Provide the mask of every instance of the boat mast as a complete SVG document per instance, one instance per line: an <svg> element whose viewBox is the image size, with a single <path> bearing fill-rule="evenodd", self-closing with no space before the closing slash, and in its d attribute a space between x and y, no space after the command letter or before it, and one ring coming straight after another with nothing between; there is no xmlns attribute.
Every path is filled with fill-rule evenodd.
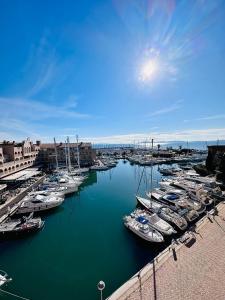
<svg viewBox="0 0 225 300"><path fill-rule="evenodd" d="M71 165L70 150L70 146L69 137L67 137L67 142L68 148L67 146L68 150L68 171L71 172Z"/></svg>
<svg viewBox="0 0 225 300"><path fill-rule="evenodd" d="M65 152L65 157L66 169L68 165L67 162L67 141L65 141L65 150L64 148Z"/></svg>
<svg viewBox="0 0 225 300"><path fill-rule="evenodd" d="M56 140L54 136L54 141L55 155L56 165L56 169L57 171L59 167L58 166L58 154L57 153Z"/></svg>
<svg viewBox="0 0 225 300"><path fill-rule="evenodd" d="M77 147L77 157L78 167L80 171L80 155L79 150L78 139L78 135L76 135Z"/></svg>

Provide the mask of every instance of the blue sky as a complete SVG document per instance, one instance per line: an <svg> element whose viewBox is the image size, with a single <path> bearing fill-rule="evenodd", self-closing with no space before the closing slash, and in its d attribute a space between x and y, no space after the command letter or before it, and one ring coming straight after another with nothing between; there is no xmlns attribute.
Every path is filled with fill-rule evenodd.
<svg viewBox="0 0 225 300"><path fill-rule="evenodd" d="M68 134L72 141L77 133L82 140L89 140L93 142L129 142L154 138L159 141L174 140L201 140L224 139L225 135L225 1L197 0L176 1L172 0L117 0L113 1L99 0L62 1L0 0L0 109L1 113L0 126L0 140L7 139L21 140L29 137L35 140L50 141L55 137L63 141Z"/></svg>

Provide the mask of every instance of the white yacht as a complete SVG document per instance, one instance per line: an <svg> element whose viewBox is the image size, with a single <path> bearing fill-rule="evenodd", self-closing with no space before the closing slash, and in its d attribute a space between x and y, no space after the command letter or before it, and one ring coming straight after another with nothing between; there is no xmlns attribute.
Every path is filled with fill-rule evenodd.
<svg viewBox="0 0 225 300"><path fill-rule="evenodd" d="M22 201L16 212L16 214L20 214L34 212L44 211L52 209L56 207L57 207L63 203L64 199L63 197L60 197L53 195L46 196L37 194L39 195L27 195Z"/></svg>
<svg viewBox="0 0 225 300"><path fill-rule="evenodd" d="M147 224L148 222L148 220L143 220L140 222L134 218L133 218L130 216L125 216L124 219L124 225L134 233L143 239L149 242L154 242L159 243L164 241L164 239L161 233L156 230L152 228Z"/></svg>
<svg viewBox="0 0 225 300"><path fill-rule="evenodd" d="M164 220L174 224L177 227L181 230L185 230L187 227L187 223L186 219L173 210L168 206L164 204L162 204L152 199L147 199L140 197L137 196L136 199L137 197L138 202L144 206L144 207L150 211L158 214L158 216Z"/></svg>
<svg viewBox="0 0 225 300"><path fill-rule="evenodd" d="M51 192L60 193L64 195L65 195L76 192L77 191L77 187L73 185L71 188L64 186L59 186L58 184L54 183L50 183L48 184L44 184L38 187L38 188L40 191L44 191Z"/></svg>
<svg viewBox="0 0 225 300"><path fill-rule="evenodd" d="M180 195L176 193L165 192L158 188L155 188L151 193L147 193L147 195L150 199L152 197L158 200L167 204L169 203L177 207L182 208L192 209L196 210L198 214L200 214L204 212L206 208L205 205L204 205L198 201L191 199L187 196L183 195Z"/></svg>
<svg viewBox="0 0 225 300"><path fill-rule="evenodd" d="M131 215L131 217L135 218L136 220L140 222L144 219L148 221L148 223L147 223L149 226L165 235L170 235L176 233L176 230L168 223L162 219L155 213L150 213L144 210L140 209L136 209Z"/></svg>

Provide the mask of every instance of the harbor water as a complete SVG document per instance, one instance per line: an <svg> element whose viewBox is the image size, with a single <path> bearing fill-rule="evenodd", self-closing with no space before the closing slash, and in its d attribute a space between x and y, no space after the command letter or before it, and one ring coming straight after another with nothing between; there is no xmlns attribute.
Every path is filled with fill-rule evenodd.
<svg viewBox="0 0 225 300"><path fill-rule="evenodd" d="M153 187L157 185L161 177L157 166L149 167L143 172L143 167L134 166L127 162L120 160L117 167L107 171L97 172L91 172L88 178L81 187L79 192L66 198L62 206L42 216L46 223L43 230L35 234L14 240L0 241L0 268L6 271L14 280L3 289L33 300L94 300L100 299L96 284L103 279L107 285L104 291L104 297L108 296L124 282L158 254L166 245L156 245L146 243L125 228L122 219L124 215L130 213L136 205L135 195L140 182L139 193L143 195L150 186L149 184L152 171ZM16 298L0 293L0 298L7 300Z"/></svg>

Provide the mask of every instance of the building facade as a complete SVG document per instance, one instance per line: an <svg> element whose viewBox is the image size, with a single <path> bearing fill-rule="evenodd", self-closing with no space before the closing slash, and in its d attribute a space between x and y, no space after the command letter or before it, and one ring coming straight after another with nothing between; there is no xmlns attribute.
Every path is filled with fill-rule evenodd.
<svg viewBox="0 0 225 300"><path fill-rule="evenodd" d="M56 166L56 153L57 151L57 155L58 161L59 166L65 166L68 162L68 146L64 143L57 143L55 148L55 143L48 143L46 144L40 144L40 158L43 163L48 167L52 168ZM94 149L92 149L92 147L91 143L84 143L80 142L82 143L70 143L69 146L69 150L70 156L71 166L74 167L78 166L78 148L79 150L80 166L83 167L87 167L93 165L94 161L96 158L96 153ZM56 151L55 150L56 147Z"/></svg>
<svg viewBox="0 0 225 300"><path fill-rule="evenodd" d="M208 146L208 155L206 161L206 165L207 169L211 172L219 171L220 173L219 178L225 181L225 145L216 145L212 146Z"/></svg>
<svg viewBox="0 0 225 300"><path fill-rule="evenodd" d="M38 163L39 161L40 142L36 142L36 144L32 144L34 143L28 139L19 143L7 141L3 141L0 145L0 178L1 178L14 173L21 170L34 165Z"/></svg>

